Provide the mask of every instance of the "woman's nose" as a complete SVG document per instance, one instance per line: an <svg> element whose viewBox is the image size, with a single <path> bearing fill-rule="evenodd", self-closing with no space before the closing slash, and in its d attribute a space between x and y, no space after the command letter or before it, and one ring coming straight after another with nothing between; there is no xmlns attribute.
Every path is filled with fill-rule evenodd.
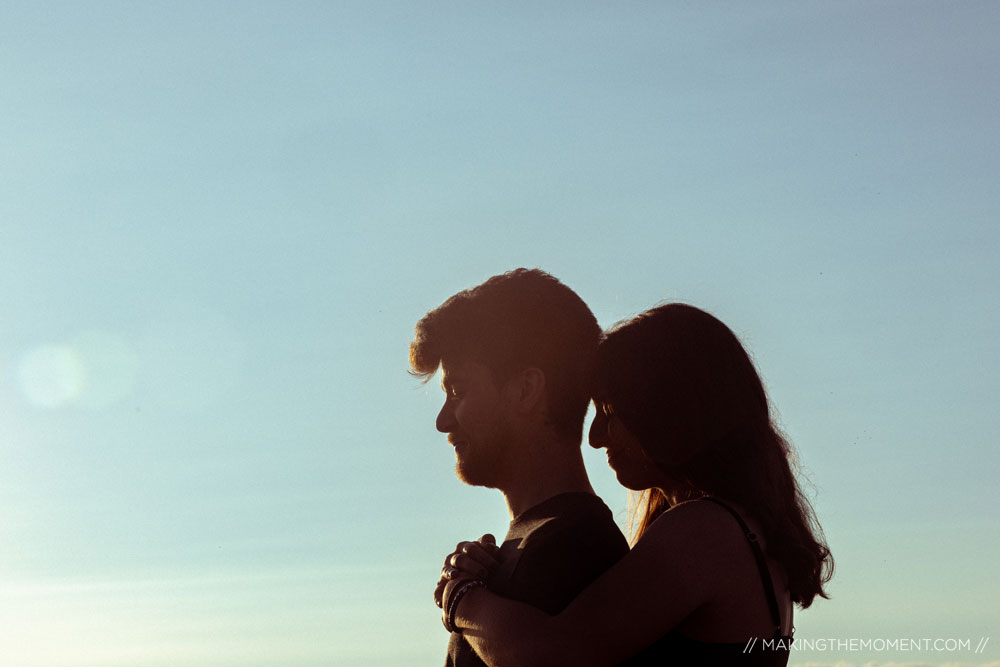
<svg viewBox="0 0 1000 667"><path fill-rule="evenodd" d="M606 446L608 433L608 419L599 408L595 415L589 431L588 440L591 446L598 449Z"/></svg>

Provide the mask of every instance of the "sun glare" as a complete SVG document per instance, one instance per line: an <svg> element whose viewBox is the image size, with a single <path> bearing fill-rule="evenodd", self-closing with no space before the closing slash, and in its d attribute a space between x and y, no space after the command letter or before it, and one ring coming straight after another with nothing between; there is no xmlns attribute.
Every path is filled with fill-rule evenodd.
<svg viewBox="0 0 1000 667"><path fill-rule="evenodd" d="M21 393L28 402L38 407L55 408L77 403L91 408L103 408L118 402L130 393L138 376L139 362L138 356L120 336L105 332L91 331L80 334L68 342L42 345L29 351L22 357L18 370L18 377Z"/></svg>
<svg viewBox="0 0 1000 667"><path fill-rule="evenodd" d="M74 401L79 397L84 386L85 370L75 350L68 345L54 344L41 346L27 353L20 363L18 376L21 390L25 398L34 405L47 408L58 407Z"/></svg>

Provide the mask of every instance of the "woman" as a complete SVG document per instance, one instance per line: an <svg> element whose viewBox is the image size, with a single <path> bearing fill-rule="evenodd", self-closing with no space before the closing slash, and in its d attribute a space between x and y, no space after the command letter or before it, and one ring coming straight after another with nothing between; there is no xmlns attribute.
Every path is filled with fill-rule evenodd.
<svg viewBox="0 0 1000 667"><path fill-rule="evenodd" d="M807 608L832 575L833 562L811 510L790 469L790 449L773 424L765 391L753 364L735 335L716 318L690 305L670 304L652 309L611 330L599 349L597 368L596 416L590 431L591 446L607 449L609 462L623 486L643 492L635 544L630 553L583 592L557 617L488 592L474 573L494 564L495 547L485 542L464 543L448 560L435 594L448 628L461 631L488 665L721 664L785 665L792 628L792 603Z"/></svg>

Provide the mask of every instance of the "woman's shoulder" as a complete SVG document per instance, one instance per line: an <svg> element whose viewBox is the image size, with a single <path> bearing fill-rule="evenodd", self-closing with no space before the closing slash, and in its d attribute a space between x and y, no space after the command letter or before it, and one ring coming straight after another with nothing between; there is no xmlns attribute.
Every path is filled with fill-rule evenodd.
<svg viewBox="0 0 1000 667"><path fill-rule="evenodd" d="M732 503L720 500L713 497L702 497L684 501L668 509L653 521L647 533L683 531L697 535L723 537L745 537L740 521L745 521L744 512Z"/></svg>
<svg viewBox="0 0 1000 667"><path fill-rule="evenodd" d="M733 511L738 517L743 514L729 503L723 503L707 498L697 498L680 503L667 510L651 524L638 543L645 541L672 551L672 559L683 559L697 569L715 568L719 565L730 563L733 549L746 550L747 536L740 523L734 519Z"/></svg>

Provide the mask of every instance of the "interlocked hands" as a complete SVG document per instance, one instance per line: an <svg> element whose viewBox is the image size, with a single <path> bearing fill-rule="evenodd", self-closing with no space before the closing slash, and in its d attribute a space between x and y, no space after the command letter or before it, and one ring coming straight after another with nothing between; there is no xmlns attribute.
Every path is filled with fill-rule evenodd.
<svg viewBox="0 0 1000 667"><path fill-rule="evenodd" d="M454 631L455 614L459 600L471 588L484 585L488 576L499 563L497 559L499 549L493 536L487 533L477 541L459 543L454 551L446 557L434 593L435 604L442 609L442 620L447 630Z"/></svg>

